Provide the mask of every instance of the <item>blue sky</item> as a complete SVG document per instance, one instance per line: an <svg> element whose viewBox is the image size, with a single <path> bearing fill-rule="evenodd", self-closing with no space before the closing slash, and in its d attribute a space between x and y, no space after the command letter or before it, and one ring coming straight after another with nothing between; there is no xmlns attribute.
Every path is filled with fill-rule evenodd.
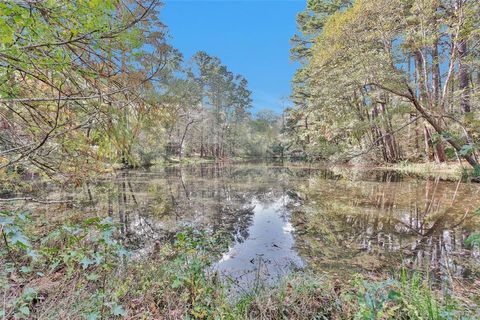
<svg viewBox="0 0 480 320"><path fill-rule="evenodd" d="M295 15L305 8L306 0L262 0L240 0L236 1L228 0L195 0L164 0L165 5L160 15L162 22L167 25L172 39L169 41L185 55L185 60L189 59L194 53L201 50L218 57L227 65L232 72L245 76L249 83L249 87L253 94L253 112L263 109L270 109L280 112L289 102L284 100L290 95L290 80L296 68L295 64L291 62L289 55L290 44L289 40L296 30Z"/></svg>

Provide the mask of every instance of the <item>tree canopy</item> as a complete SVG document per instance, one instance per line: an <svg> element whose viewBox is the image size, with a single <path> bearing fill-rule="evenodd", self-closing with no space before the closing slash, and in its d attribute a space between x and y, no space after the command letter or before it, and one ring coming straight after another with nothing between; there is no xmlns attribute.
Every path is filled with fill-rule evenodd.
<svg viewBox="0 0 480 320"><path fill-rule="evenodd" d="M120 163L126 166L148 165L156 160L187 155L218 158L238 156L264 156L266 152L251 147L245 133L251 129L253 117L250 112L252 101L247 79L231 71L216 57L200 50L190 61L185 61L181 53L170 45L167 27L158 19L162 4L157 0L80 0L76 1L12 1L0 3L0 12L3 18L0 22L0 172L32 170L51 176L60 173L67 176L82 177L81 172L93 172L104 169L104 164Z"/></svg>
<svg viewBox="0 0 480 320"><path fill-rule="evenodd" d="M452 158L462 158L473 166L478 166L476 155L478 148L480 70L479 65L479 5L477 1L419 1L385 0L380 1L358 0L353 2L343 1L308 1L306 11L298 15L299 27L302 37L294 36L293 56L304 63L293 79L293 100L296 107L289 113L291 136L304 151L314 157L348 159L368 153L375 160L394 162L402 160L420 158L442 162ZM300 58L298 52L305 52Z"/></svg>

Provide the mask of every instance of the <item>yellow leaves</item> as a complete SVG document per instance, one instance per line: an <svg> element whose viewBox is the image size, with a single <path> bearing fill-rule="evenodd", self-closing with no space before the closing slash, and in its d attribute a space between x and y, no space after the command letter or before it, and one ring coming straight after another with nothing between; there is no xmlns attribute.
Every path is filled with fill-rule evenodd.
<svg viewBox="0 0 480 320"><path fill-rule="evenodd" d="M9 163L9 160L8 159L4 157L0 157L0 166L1 166L5 165ZM4 169L0 169L0 178L2 174L6 174L7 171L6 168L2 168Z"/></svg>
<svg viewBox="0 0 480 320"><path fill-rule="evenodd" d="M328 18L324 26L323 31L316 40L313 49L312 67L316 70L328 65L331 70L336 68L340 65L347 65L351 68L358 64L367 63L379 59L382 52L391 50L391 44L399 36L399 32L405 23L402 13L402 0L356 0L352 7L343 11L339 11Z"/></svg>
<svg viewBox="0 0 480 320"><path fill-rule="evenodd" d="M323 31L317 39L314 48L314 53L313 60L319 63L326 62L335 57L344 50L347 49L351 39L351 32L356 30L354 25L356 20L359 18L359 14L361 11L362 1L359 0L355 2L352 7L344 11L340 11L330 16L325 23Z"/></svg>
<svg viewBox="0 0 480 320"><path fill-rule="evenodd" d="M103 1L101 0L88 0L88 3L87 3L89 7L93 9L94 8L98 7L98 5Z"/></svg>

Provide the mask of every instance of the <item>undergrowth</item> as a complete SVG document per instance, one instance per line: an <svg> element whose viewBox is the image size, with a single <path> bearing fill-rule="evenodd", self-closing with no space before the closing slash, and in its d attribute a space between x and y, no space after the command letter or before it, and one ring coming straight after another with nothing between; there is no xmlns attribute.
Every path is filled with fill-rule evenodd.
<svg viewBox="0 0 480 320"><path fill-rule="evenodd" d="M390 279L382 281L367 279L359 275L347 281L342 281L333 276L313 274L307 271L294 273L273 287L265 286L259 290L232 295L221 278L211 267L213 260L226 248L225 237L188 228L178 234L173 241L159 246L144 259L133 261L122 246L111 218L94 218L79 222L67 222L41 237L29 229L30 219L28 213L1 211L0 216L2 243L0 250L0 283L3 298L0 310L0 316L4 319L112 319L117 318L138 319L394 319L480 319L480 312L477 303L448 291L442 292L436 289L420 274L411 274L405 271ZM469 245L479 245L474 237Z"/></svg>

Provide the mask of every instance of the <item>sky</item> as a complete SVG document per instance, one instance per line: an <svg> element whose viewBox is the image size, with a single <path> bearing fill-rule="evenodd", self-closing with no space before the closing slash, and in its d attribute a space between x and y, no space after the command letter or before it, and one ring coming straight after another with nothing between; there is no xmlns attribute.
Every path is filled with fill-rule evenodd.
<svg viewBox="0 0 480 320"><path fill-rule="evenodd" d="M161 21L167 25L171 38L170 43L182 52L187 60L198 51L204 51L211 55L216 56L234 73L243 75L249 81L249 87L252 93L254 113L263 109L272 109L279 114L288 104L288 100L291 90L290 81L297 66L290 59L290 39L296 31L296 14L305 8L306 0L169 0L164 0L164 7L160 14Z"/></svg>

